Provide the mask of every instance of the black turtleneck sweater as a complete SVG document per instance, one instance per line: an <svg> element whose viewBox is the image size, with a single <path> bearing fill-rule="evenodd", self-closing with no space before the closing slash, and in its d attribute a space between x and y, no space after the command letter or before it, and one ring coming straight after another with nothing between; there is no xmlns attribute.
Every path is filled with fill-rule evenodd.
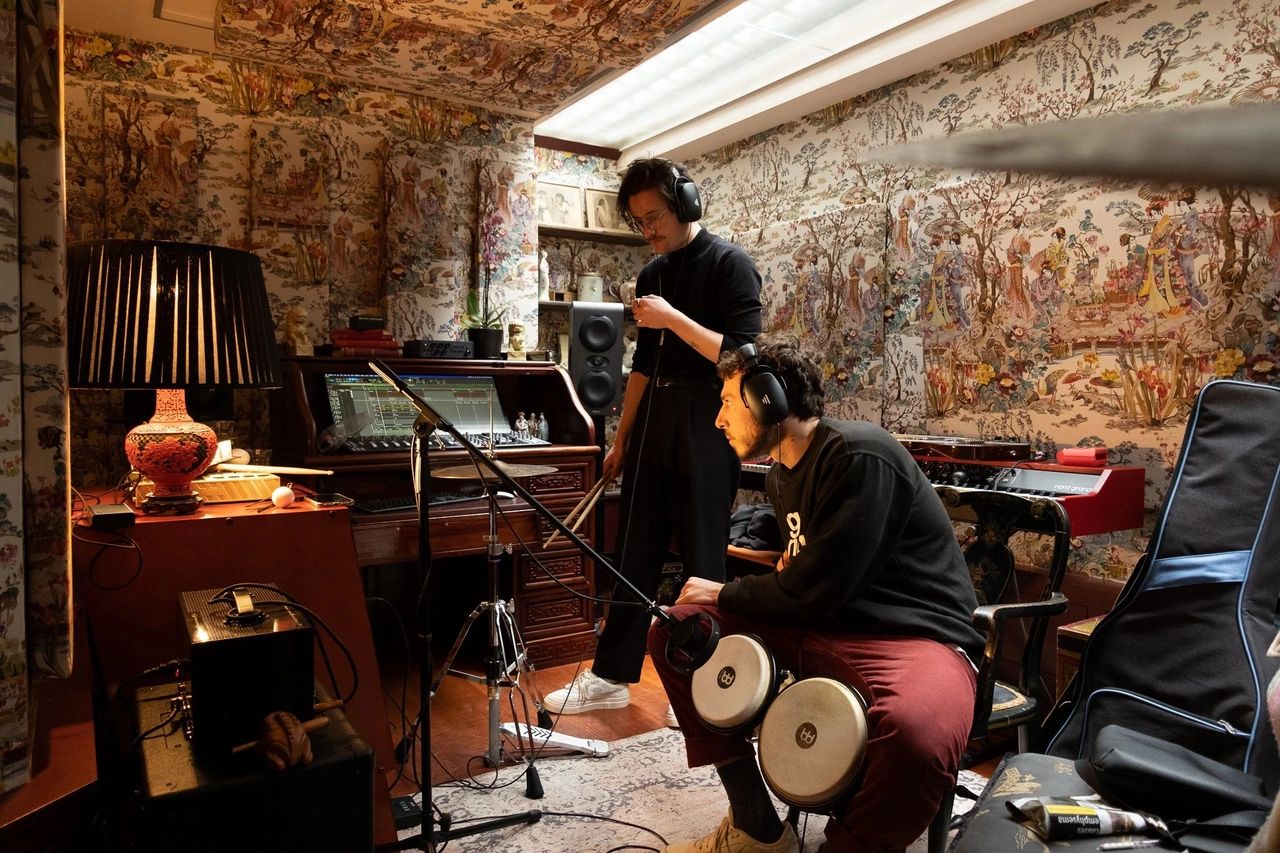
<svg viewBox="0 0 1280 853"><path fill-rule="evenodd" d="M753 341L762 328L760 295L762 279L751 259L742 248L703 229L683 248L651 260L638 275L636 296L659 295L698 324L723 334L722 352ZM715 364L704 357L673 333L664 337L659 329L640 329L632 369L653 379L656 373L668 378L706 379L709 384L716 383Z"/></svg>

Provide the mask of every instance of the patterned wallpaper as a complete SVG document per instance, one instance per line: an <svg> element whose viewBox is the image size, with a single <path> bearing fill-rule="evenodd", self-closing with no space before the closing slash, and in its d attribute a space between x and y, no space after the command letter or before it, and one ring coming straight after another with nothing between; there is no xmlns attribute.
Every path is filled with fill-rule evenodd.
<svg viewBox="0 0 1280 853"><path fill-rule="evenodd" d="M892 431L1030 438L1041 451L1077 444L1107 445L1112 463L1147 467L1149 511L1163 500L1193 397L1206 382L1222 376L1274 383L1280 370L1280 194L1221 187L1085 180L1033 175L933 170L878 164L867 153L883 145L975 129L1070 119L1077 116L1280 98L1280 5L1273 0L1120 0L1091 9L709 154L689 164L708 202L708 226L734 235L756 258L765 276L768 328L793 330L823 354L832 414L877 420ZM1077 539L1071 568L1100 576L1124 578L1144 545L1148 530Z"/></svg>
<svg viewBox="0 0 1280 853"><path fill-rule="evenodd" d="M218 243L256 252L263 260L274 317L311 345L326 342L330 328L345 326L351 314L370 309L384 312L397 339L457 339L468 285L488 278L492 299L536 335L536 233L533 209L535 178L531 126L512 117L421 97L411 97L250 62L226 61L93 33L69 31L66 38L68 225L70 239L123 236ZM72 460L76 483L112 484L125 472L121 395L78 390L72 397L77 422L90 425ZM236 393L236 416L246 448L268 446L264 397L253 393Z"/></svg>
<svg viewBox="0 0 1280 853"><path fill-rule="evenodd" d="M867 154L885 144L1015 123L1280 97L1279 7L1274 0L1118 0L1037 29L701 157L689 164L706 201L708 227L745 245L764 273L769 326L798 332L823 355L833 415L874 419L893 431L1027 437L1048 454L1067 444L1107 444L1113 463L1146 466L1150 511L1162 500L1195 390L1218 375L1274 381L1280 304L1280 196L1237 189L934 170L877 164ZM382 299L402 335L455 336L478 196L485 199L499 301L532 332L537 326L534 181L616 187L615 164L533 148L528 126L509 117L239 60L225 61L76 32L67 43L71 231L78 235L137 230L221 238L264 255L276 316L300 310L312 341L358 307ZM1145 542L1145 531L1078 539L1074 570L1123 578ZM631 276L648 250L589 243L575 248L610 275ZM571 246L547 241L553 272L564 272ZM560 315L552 315L531 347L554 345ZM115 459L115 437L94 457Z"/></svg>
<svg viewBox="0 0 1280 853"><path fill-rule="evenodd" d="M270 62L411 92L427 91L450 101L475 103L521 115L546 115L597 75L638 64L711 0L479 0L354 0L222 0L215 38L220 54Z"/></svg>
<svg viewBox="0 0 1280 853"><path fill-rule="evenodd" d="M29 676L65 676L71 669L71 608L69 568L69 492L66 468L67 445L66 368L64 335L62 142L58 24L61 5L55 0L0 0L0 353L0 602L0 792L24 783L29 776Z"/></svg>

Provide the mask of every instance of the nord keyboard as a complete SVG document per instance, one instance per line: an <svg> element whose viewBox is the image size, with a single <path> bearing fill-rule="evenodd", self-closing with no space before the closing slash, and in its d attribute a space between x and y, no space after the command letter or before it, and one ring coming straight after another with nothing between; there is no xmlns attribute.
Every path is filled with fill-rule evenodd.
<svg viewBox="0 0 1280 853"><path fill-rule="evenodd" d="M896 435L897 439L904 445L936 488L1000 492L1020 495L1030 498L1050 498L1060 503L1067 512L1072 535L1085 535L1137 528L1144 524L1145 469L1136 466L1076 467L1031 460L1029 444L1013 441L988 441L949 437ZM763 490L767 464L743 463L742 488Z"/></svg>

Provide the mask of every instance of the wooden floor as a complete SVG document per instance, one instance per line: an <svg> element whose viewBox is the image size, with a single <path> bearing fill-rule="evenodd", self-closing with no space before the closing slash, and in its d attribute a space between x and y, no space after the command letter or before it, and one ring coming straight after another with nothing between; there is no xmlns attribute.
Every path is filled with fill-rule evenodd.
<svg viewBox="0 0 1280 853"><path fill-rule="evenodd" d="M486 685L450 675L443 680L430 708L432 761L431 779L433 785L481 773L488 767L484 760L489 738L489 708ZM626 708L560 717L555 730L576 737L613 741L654 730L665 725L668 700L650 661L646 658L640 683L631 686L631 704ZM419 681L416 662L406 670L402 658L389 660L382 656L382 675L393 744L401 742L404 729L418 710ZM527 696L530 712L536 714L534 699L568 684L580 667L572 663L545 669L536 669L520 677L520 686ZM519 692L503 688L500 692L501 722L513 720L510 698L513 694L521 720L525 718ZM403 777L392 787L393 797L417 792L416 767L406 766ZM407 693L406 712L402 723L402 692ZM477 664L463 664L471 672L483 672ZM589 660L580 665L589 669Z"/></svg>
<svg viewBox="0 0 1280 853"><path fill-rule="evenodd" d="M485 685L454 676L444 678L431 706L432 786L485 772L484 754L488 748L488 705ZM626 708L559 717L556 730L577 737L614 741L664 727L668 705L666 694L650 660L646 657L640 683L631 686L631 704ZM407 720L411 720L418 707L418 678L415 664L406 677L403 661L383 661L383 680L393 744L402 740L401 690L408 690ZM541 696L568 683L580 668L576 663L536 670L521 678L521 685L530 692L529 703L533 706L532 684ZM392 797L417 793L416 767L406 766L403 776L392 787ZM513 719L507 696L513 691L501 690L501 721ZM971 768L988 777L998 762L998 755ZM590 660L580 666L589 669Z"/></svg>

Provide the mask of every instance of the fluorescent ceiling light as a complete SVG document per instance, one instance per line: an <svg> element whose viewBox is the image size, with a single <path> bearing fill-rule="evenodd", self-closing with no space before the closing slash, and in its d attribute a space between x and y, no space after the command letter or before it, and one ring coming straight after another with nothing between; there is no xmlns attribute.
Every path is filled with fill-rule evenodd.
<svg viewBox="0 0 1280 853"><path fill-rule="evenodd" d="M536 134L620 150L704 114L841 53L892 28L947 4L948 0L905 2L901 0L746 0L685 35L668 47L536 124Z"/></svg>

